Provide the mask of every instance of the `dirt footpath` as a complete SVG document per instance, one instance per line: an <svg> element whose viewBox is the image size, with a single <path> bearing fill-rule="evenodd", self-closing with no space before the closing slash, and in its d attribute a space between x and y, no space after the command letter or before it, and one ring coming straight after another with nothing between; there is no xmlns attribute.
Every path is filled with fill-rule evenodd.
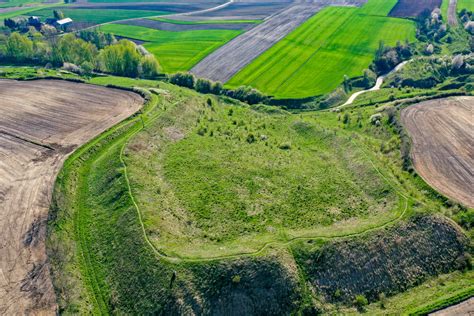
<svg viewBox="0 0 474 316"><path fill-rule="evenodd" d="M430 185L443 194L469 207L474 207L474 97L459 97L427 101L409 107L401 111L402 123L407 129L412 139L412 158L415 169Z"/></svg>
<svg viewBox="0 0 474 316"><path fill-rule="evenodd" d="M140 108L143 102L142 98L132 93L90 85L52 80L45 80L22 82L7 80L0 80L0 315L54 315L56 308L55 296L49 274L49 268L45 250L45 233L51 194L55 179L65 159L74 149L135 112Z"/></svg>
<svg viewBox="0 0 474 316"><path fill-rule="evenodd" d="M471 298L467 300L458 304L439 311L430 314L428 315L439 316L453 316L470 315L468 316L474 315L474 298Z"/></svg>

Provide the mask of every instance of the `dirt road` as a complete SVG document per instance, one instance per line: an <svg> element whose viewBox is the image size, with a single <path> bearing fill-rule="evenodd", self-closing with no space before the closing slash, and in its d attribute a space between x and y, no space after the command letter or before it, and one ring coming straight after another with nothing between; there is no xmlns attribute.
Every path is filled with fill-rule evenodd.
<svg viewBox="0 0 474 316"><path fill-rule="evenodd" d="M470 316L474 315L474 297L458 304L439 311L430 314L428 315L439 316L458 316L463 315Z"/></svg>
<svg viewBox="0 0 474 316"><path fill-rule="evenodd" d="M143 102L142 98L132 93L95 86L62 81L46 80L23 82L7 80L0 80L0 282L0 315L54 315L56 306L45 249L45 232L52 189L56 176L68 154L80 145L137 111Z"/></svg>
<svg viewBox="0 0 474 316"><path fill-rule="evenodd" d="M457 0L451 0L449 1L448 14L448 24L452 26L456 26L458 24L457 15Z"/></svg>
<svg viewBox="0 0 474 316"><path fill-rule="evenodd" d="M445 99L427 101L414 105L402 110L401 115L402 122L408 131L412 139L412 157L414 166L419 175L423 177L426 182L443 194L469 207L474 207L474 97L458 97Z"/></svg>

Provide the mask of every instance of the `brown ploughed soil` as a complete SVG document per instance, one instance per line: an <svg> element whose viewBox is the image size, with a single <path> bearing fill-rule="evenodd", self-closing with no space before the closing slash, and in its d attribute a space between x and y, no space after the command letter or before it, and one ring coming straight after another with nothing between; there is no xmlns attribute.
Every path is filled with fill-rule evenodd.
<svg viewBox="0 0 474 316"><path fill-rule="evenodd" d="M401 115L402 122L412 138L412 157L414 166L417 172L429 184L444 195L469 207L474 208L474 97L458 97L453 98L433 100L420 103L402 110Z"/></svg>
<svg viewBox="0 0 474 316"><path fill-rule="evenodd" d="M0 80L0 315L54 315L56 311L56 300L50 277L48 262L45 249L46 226L53 185L56 177L66 157L77 147L136 112L142 106L143 100L139 95L128 92L96 86L55 80L43 80L23 82L7 80Z"/></svg>

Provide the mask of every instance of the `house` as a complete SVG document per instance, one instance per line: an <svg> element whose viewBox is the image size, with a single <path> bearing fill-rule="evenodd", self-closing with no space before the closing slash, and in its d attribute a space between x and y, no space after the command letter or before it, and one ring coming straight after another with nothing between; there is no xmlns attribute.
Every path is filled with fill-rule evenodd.
<svg viewBox="0 0 474 316"><path fill-rule="evenodd" d="M73 22L74 21L70 18L63 18L65 19L57 20L55 23L56 26L61 27L65 27Z"/></svg>

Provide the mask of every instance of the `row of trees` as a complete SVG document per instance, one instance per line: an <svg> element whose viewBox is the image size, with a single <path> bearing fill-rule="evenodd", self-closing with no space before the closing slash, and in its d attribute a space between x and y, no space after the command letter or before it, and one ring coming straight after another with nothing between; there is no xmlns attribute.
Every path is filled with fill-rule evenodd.
<svg viewBox="0 0 474 316"><path fill-rule="evenodd" d="M230 97L251 104L255 104L265 102L268 98L263 94L259 91L251 87L247 86L242 86L234 90L224 88L221 82L213 82L209 80L200 78L196 80L195 76L189 73L177 73L170 76L170 82L174 84L196 90L201 93L210 93L216 95L222 95Z"/></svg>
<svg viewBox="0 0 474 316"><path fill-rule="evenodd" d="M370 68L378 75L384 74L388 72L401 62L408 59L412 57L413 53L413 50L410 44L406 41L403 45L399 40L395 47L385 46L384 42L380 42L375 58Z"/></svg>
<svg viewBox="0 0 474 316"><path fill-rule="evenodd" d="M138 49L137 45L127 40L116 41L113 36L94 31L83 31L77 36L73 34L69 34L59 37L46 38L39 32L31 31L24 35L15 32L6 37L0 39L4 44L0 52L0 57L14 62L23 63L33 62L46 64L50 63L54 66L73 65L77 66L71 68L87 74L94 70L123 76L152 78L158 76L160 67L154 56L149 54L144 50Z"/></svg>

